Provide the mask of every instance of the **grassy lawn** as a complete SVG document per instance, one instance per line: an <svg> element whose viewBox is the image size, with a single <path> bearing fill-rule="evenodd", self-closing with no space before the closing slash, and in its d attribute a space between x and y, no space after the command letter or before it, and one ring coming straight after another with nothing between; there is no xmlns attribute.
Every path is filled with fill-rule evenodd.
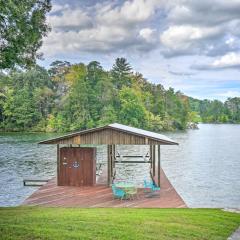
<svg viewBox="0 0 240 240"><path fill-rule="evenodd" d="M240 225L240 214L231 213L213 209L91 209L69 208L50 208L28 207L18 207L14 208L0 208L0 240L12 239L16 240L55 239L59 240L66 239L130 239L148 239L169 240L180 239L185 240L190 239L209 240L214 239L218 240L222 239L226 240L229 235Z"/></svg>

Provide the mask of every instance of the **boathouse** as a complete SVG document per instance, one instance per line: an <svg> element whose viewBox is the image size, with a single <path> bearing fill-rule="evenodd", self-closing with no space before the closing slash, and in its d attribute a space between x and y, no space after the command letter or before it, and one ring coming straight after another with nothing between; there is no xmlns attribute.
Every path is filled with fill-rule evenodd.
<svg viewBox="0 0 240 240"><path fill-rule="evenodd" d="M150 176L157 186L160 186L160 171L161 173L160 148L161 145L176 145L179 144L164 135L124 125L115 123L101 127L94 128L81 131L55 138L48 140L42 141L38 144L57 144L57 186L94 186L96 183L96 148L88 146L95 145L107 145L107 184L110 185L113 183L116 172L116 163L137 163L141 164L148 163L150 164ZM143 156L134 155L130 156L126 156L116 153L116 145L149 145L149 154ZM138 157L142 157L142 160L134 160L134 158L140 159Z"/></svg>

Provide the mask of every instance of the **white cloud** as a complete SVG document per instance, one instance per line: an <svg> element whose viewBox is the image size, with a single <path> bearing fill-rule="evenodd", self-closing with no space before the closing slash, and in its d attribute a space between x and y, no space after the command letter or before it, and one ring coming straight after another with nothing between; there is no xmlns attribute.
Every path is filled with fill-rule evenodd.
<svg viewBox="0 0 240 240"><path fill-rule="evenodd" d="M48 21L53 29L53 30L58 29L66 29L68 30L72 28L76 28L78 29L82 28L91 27L92 23L91 24L91 19L86 12L85 12L81 9L72 9L67 5L67 6L62 8L58 7L59 10L61 11L60 14L56 15L52 15L48 16Z"/></svg>
<svg viewBox="0 0 240 240"><path fill-rule="evenodd" d="M215 68L223 68L236 67L240 67L240 54L239 54L232 52L233 53L229 53L225 55L220 58L215 60L212 64L212 67Z"/></svg>
<svg viewBox="0 0 240 240"><path fill-rule="evenodd" d="M230 90L222 93L217 94L218 96L227 97L232 97L230 98L236 97L240 97L240 91L235 90L233 91L234 90Z"/></svg>
<svg viewBox="0 0 240 240"><path fill-rule="evenodd" d="M94 53L109 52L126 52L133 51L140 54L152 50L160 50L163 55L167 57L171 57L187 55L194 55L221 56L226 54L231 51L236 52L240 50L240 45L238 44L240 33L239 27L240 21L239 11L240 1L238 0L227 1L221 0L213 0L213 2L205 0L198 1L180 0L165 1L161 0L145 0L109 1L97 1L96 4L90 4L84 5L84 3L71 5L71 1L66 5L54 4L53 9L48 17L49 22L52 27L52 31L46 39L42 49L45 54L67 53L70 50L77 53L87 51Z"/></svg>
<svg viewBox="0 0 240 240"><path fill-rule="evenodd" d="M235 19L239 19L240 5L240 0L230 0L232 1L224 0L210 0L212 1L206 0L197 1L187 0L174 0L170 2L170 9L168 15L168 19L171 23L176 24L187 24L191 23L192 25L203 26L210 26L214 25L214 26L225 23L231 21Z"/></svg>
<svg viewBox="0 0 240 240"><path fill-rule="evenodd" d="M143 52L151 50L156 42L155 29L140 26L153 17L156 9L161 2L157 0L134 0L132 1L126 1L117 5L110 2L99 3L90 7L78 6L74 8L68 4L61 7L58 5L54 6L55 11L57 11L57 14L51 14L47 17L49 22L52 27L52 31L44 41L42 49L45 55L49 56L60 53L87 52L96 52L100 53L122 51L127 50Z"/></svg>
<svg viewBox="0 0 240 240"><path fill-rule="evenodd" d="M103 6L99 4L98 7L97 16L96 18L98 22L106 24L106 23L112 25L129 25L143 22L147 20L154 15L155 11L158 7L162 6L162 1L158 0L135 0L131 1L124 1L123 5L120 5L114 6L110 4Z"/></svg>
<svg viewBox="0 0 240 240"><path fill-rule="evenodd" d="M189 25L174 25L176 26L171 26L160 35L160 40L163 45L165 48L163 52L175 54L184 52L188 54L193 53L201 53L198 51L202 50L201 45L202 44L204 43L203 40L206 40L216 36L220 33L221 29L220 27L196 27Z"/></svg>
<svg viewBox="0 0 240 240"><path fill-rule="evenodd" d="M155 35L154 37L155 30L150 28L144 28L140 30L139 35L148 42L152 42L155 41Z"/></svg>
<svg viewBox="0 0 240 240"><path fill-rule="evenodd" d="M167 13L166 22L167 28L161 35L161 39L164 44L165 49L162 51L165 56L172 57L182 55L196 54L200 55L219 56L231 51L239 50L240 46L236 44L226 44L226 36L230 36L235 37L240 36L239 24L240 14L240 0L234 0L230 1L224 0L211 0L213 1L205 0L198 1L186 0L175 0L169 1L165 11Z"/></svg>
<svg viewBox="0 0 240 240"><path fill-rule="evenodd" d="M51 14L54 14L64 9L70 8L69 7L69 5L68 4L62 5L56 4L54 4L52 5Z"/></svg>
<svg viewBox="0 0 240 240"><path fill-rule="evenodd" d="M204 64L200 65L200 64L191 66L193 69L204 70L220 70L225 69L240 68L240 53L231 52L218 58L207 64Z"/></svg>

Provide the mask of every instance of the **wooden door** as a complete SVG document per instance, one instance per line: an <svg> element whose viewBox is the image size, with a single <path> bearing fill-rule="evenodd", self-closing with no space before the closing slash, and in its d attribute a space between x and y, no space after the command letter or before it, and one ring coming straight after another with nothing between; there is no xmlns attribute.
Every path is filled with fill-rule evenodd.
<svg viewBox="0 0 240 240"><path fill-rule="evenodd" d="M96 181L96 161L95 157L96 153L95 148L86 148L68 147L60 148L60 153L59 170L58 185L65 186L91 186L95 185Z"/></svg>

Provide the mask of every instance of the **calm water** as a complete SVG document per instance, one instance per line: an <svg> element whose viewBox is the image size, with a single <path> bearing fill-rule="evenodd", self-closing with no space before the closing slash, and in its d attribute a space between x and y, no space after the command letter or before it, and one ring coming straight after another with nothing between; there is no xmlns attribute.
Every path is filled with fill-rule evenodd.
<svg viewBox="0 0 240 240"><path fill-rule="evenodd" d="M200 130L189 130L185 132L169 133L165 134L179 142L180 146L162 146L161 156L162 166L166 174L178 192L190 207L219 207L240 208L240 125L212 125L207 124L199 126ZM0 206L12 206L20 204L27 196L33 192L37 188L23 187L22 180L25 178L50 178L55 175L56 165L56 146L37 145L38 141L56 136L56 134L34 134L10 133L4 134L0 133ZM131 181L135 178L141 179L141 170L133 171L132 166L125 169L118 168L124 173L139 173L131 177ZM104 149L100 147L98 161L104 161ZM128 147L119 150L126 151ZM144 170L142 176L147 172Z"/></svg>

